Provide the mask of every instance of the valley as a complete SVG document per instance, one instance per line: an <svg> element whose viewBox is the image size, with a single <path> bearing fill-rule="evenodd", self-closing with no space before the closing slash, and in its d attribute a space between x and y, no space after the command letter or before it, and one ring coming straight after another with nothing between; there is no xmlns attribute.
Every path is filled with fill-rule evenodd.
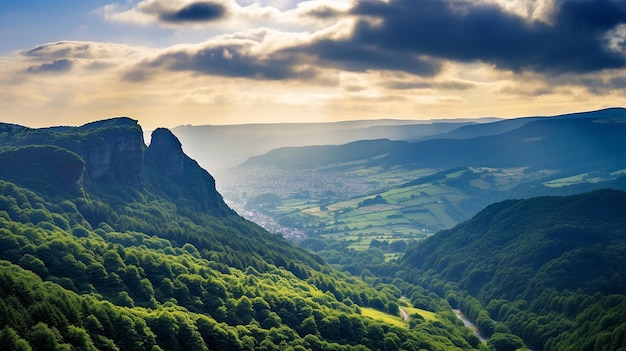
<svg viewBox="0 0 626 351"><path fill-rule="evenodd" d="M614 109L546 118L530 118L460 126L444 134L427 136L421 141L411 142L382 139L366 140L337 145L280 148L250 159L239 166L232 168L221 178L220 189L228 201L259 223L273 223L265 229L279 233L315 251L309 239L321 239L326 245L342 241L348 249L364 250L374 246L384 249L387 259L397 258L407 243L424 238L468 219L489 204L507 199L556 194L570 194L609 186L613 188L626 189L623 175L626 164L617 151L623 149L624 110ZM588 129L585 136L575 132L578 127ZM565 144L577 144L571 151ZM575 151L584 146L586 151ZM605 132L604 139L598 137Z"/></svg>
<svg viewBox="0 0 626 351"><path fill-rule="evenodd" d="M626 351L626 0L250 0L4 1L0 10L0 351Z"/></svg>
<svg viewBox="0 0 626 351"><path fill-rule="evenodd" d="M625 109L613 109L561 116L466 124L441 132L440 127L425 128L417 140L367 139L342 144L278 147L213 176L184 151L185 143L164 127L151 132L149 145L144 145L142 128L130 118L113 118L80 126L37 129L1 123L0 127L0 341L12 350L317 350L546 350L620 350L626 334L625 247L626 210Z"/></svg>

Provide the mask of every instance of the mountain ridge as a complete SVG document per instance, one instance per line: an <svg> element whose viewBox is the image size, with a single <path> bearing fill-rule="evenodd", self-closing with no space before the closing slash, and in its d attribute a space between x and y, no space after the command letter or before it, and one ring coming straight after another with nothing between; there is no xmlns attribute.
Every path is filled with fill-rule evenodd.
<svg viewBox="0 0 626 351"><path fill-rule="evenodd" d="M223 173L230 168L240 165L248 159L280 147L294 147L310 145L337 145L367 139L387 138L393 140L414 140L452 130L461 125L490 122L497 118L479 118L473 119L432 120L427 121L411 120L365 120L315 123L289 123L228 125L180 126L172 128L172 132L184 143L185 151L206 168L211 168L217 178L226 177Z"/></svg>
<svg viewBox="0 0 626 351"><path fill-rule="evenodd" d="M85 176L93 180L104 180L108 178L113 178L133 186L140 186L142 182L143 148L143 132L136 121L126 117L120 117L86 124L80 127L59 127L36 129L16 125L0 124L0 144L13 146L36 145L53 145L64 148L80 155L85 162Z"/></svg>
<svg viewBox="0 0 626 351"><path fill-rule="evenodd" d="M408 250L401 263L408 264L426 270L433 268L453 281L469 280L462 286L474 294L488 300L494 297L484 281L470 282L468 274L475 268L476 263L481 262L495 270L495 273L485 275L486 280L492 276L496 279L500 278L497 270L516 264L522 272L528 264L534 269L539 269L544 265L571 250L582 249L589 245L619 245L626 242L626 231L621 227L626 217L626 192L615 190L598 190L587 193L567 196L545 196L522 200L509 200L490 205L470 220L425 240L416 248ZM450 264L459 264L451 256L464 256L473 263L458 271L459 267L444 268ZM625 276L613 283L613 290L604 292L626 294ZM530 291L523 290L511 291L508 297L513 300L518 297L514 293L536 295L541 287L535 287ZM501 254L504 249L508 250L507 261L495 261L494 253ZM609 269L599 262L602 266L597 270L608 272L618 268ZM534 240L537 247L522 243L525 240ZM571 284L579 284L581 279L571 279ZM555 286L546 286L542 288L555 288ZM552 257L551 250L557 250ZM504 296L501 288L499 295ZM472 235L460 235L461 232ZM485 256L480 259L473 256ZM584 225L574 224L586 222ZM598 291L590 291L591 295ZM515 259L511 258L515 252Z"/></svg>
<svg viewBox="0 0 626 351"><path fill-rule="evenodd" d="M550 116L532 116L507 119L490 123L482 127L474 125L462 126L448 133L433 136L429 138L445 138L464 139L473 137L500 134L518 128L527 123L532 121L546 119L594 118L621 115L626 115L626 108L620 107L612 107L603 109L579 112Z"/></svg>
<svg viewBox="0 0 626 351"><path fill-rule="evenodd" d="M545 159L566 159L567 151L566 138L575 137L573 145L579 148L570 154L574 157L581 156L581 152L608 151L613 146L616 150L611 153L612 159L606 162L614 162L626 147L621 137L626 129L625 124L618 121L626 119L626 109L615 108L589 112L555 116L547 118L531 117L521 123L517 120L509 120L471 126L484 131L478 136L460 139L444 137L415 142L397 143L397 147L386 150L388 155L371 162L372 166L393 167L391 166L434 168L442 169L463 166L514 167L525 166L533 166L527 162L548 151L556 154ZM320 147L276 149L262 156L255 157L243 164L262 163L266 165L277 164L271 157L280 154L282 168L290 166L285 161L288 157L288 153L293 153L290 157L300 164L307 154L316 152ZM324 162L330 164L335 162L334 154L343 153L341 149L351 147L351 143L334 147L327 147L327 160L322 160L323 154L316 157L321 160L316 163ZM384 142L376 140L362 141L371 144L372 154L359 153L360 158L349 160L373 159L380 154L374 144ZM515 128L491 135L491 126L500 123L514 124ZM524 153L524 146L531 149ZM583 141L588 145L577 145ZM549 140L545 137L550 137L557 140ZM545 165L535 162L539 167ZM608 135L610 140L603 139ZM587 150L584 146L592 147Z"/></svg>

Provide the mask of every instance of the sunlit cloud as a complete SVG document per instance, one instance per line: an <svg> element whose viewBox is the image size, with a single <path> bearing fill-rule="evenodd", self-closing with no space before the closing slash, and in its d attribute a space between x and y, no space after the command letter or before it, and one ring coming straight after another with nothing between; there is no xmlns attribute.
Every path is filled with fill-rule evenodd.
<svg viewBox="0 0 626 351"><path fill-rule="evenodd" d="M540 21L551 24L552 16L556 10L558 5L556 0L481 0L479 1L485 4L494 4L499 6L509 12L517 15L529 21Z"/></svg>
<svg viewBox="0 0 626 351"><path fill-rule="evenodd" d="M150 126L237 121L284 120L325 120L359 118L416 118L494 115L517 116L546 110L544 114L590 109L622 104L626 85L626 7L621 1L603 0L592 1L466 0L257 1L229 0L186 1L143 0L108 4L97 12L108 25L172 33L169 41L151 47L98 41L55 41L28 48L0 58L0 108L8 118L27 114L46 125L48 111L77 120L98 111L100 117L128 115L149 121Z"/></svg>

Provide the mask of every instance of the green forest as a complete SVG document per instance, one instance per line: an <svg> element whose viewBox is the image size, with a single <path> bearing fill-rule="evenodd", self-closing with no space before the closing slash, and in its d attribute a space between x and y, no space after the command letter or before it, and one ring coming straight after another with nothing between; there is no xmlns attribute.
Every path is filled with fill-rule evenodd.
<svg viewBox="0 0 626 351"><path fill-rule="evenodd" d="M180 142L167 128L153 131L149 147L144 144L141 127L129 118L116 118L80 126L37 129L0 124L0 314L0 344L3 350L376 350L496 350L626 350L626 192L604 189L571 196L548 196L494 203L469 220L421 240L371 240L369 246L355 251L350 241L309 238L297 246L245 219L229 208L216 190L214 178L184 153ZM387 198L374 196L361 200L361 207L386 204ZM464 325L454 312L459 310L476 325L479 334Z"/></svg>
<svg viewBox="0 0 626 351"><path fill-rule="evenodd" d="M456 306L473 320L484 335L495 335L502 330L516 334L533 348L548 350L626 350L626 235L626 193L615 190L601 190L567 197L541 197L524 200L511 200L491 205L470 220L410 247L400 262L401 270L398 274L415 283L423 285L446 297L452 306Z"/></svg>
<svg viewBox="0 0 626 351"><path fill-rule="evenodd" d="M149 148L143 145L141 128L131 119L112 119L74 128L32 129L4 124L0 129L2 167L0 185L0 342L3 350L451 350L483 349L487 347L453 315L448 301L421 287L391 276L366 279L341 272L317 257L240 217L224 204L211 176L182 152L179 141L167 130L156 130ZM425 318L417 312L398 325L364 315L360 309L375 310L385 316L400 317L400 308L418 300L428 302L419 306L437 317Z"/></svg>

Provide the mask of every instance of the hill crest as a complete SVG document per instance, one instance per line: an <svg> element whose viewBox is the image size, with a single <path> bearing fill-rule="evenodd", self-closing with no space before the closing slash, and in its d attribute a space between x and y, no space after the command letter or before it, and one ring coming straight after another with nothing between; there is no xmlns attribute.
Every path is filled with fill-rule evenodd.
<svg viewBox="0 0 626 351"><path fill-rule="evenodd" d="M402 260L402 264L425 271L432 270L447 280L458 282L462 288L485 301L496 298L514 299L540 294L543 289L581 289L587 293L626 294L626 262L616 252L626 253L626 193L618 190L598 190L589 193L567 196L547 196L521 200L509 200L490 205L469 220L424 240L408 250ZM510 285L512 276L516 276L514 286ZM563 271L569 272L563 277Z"/></svg>

